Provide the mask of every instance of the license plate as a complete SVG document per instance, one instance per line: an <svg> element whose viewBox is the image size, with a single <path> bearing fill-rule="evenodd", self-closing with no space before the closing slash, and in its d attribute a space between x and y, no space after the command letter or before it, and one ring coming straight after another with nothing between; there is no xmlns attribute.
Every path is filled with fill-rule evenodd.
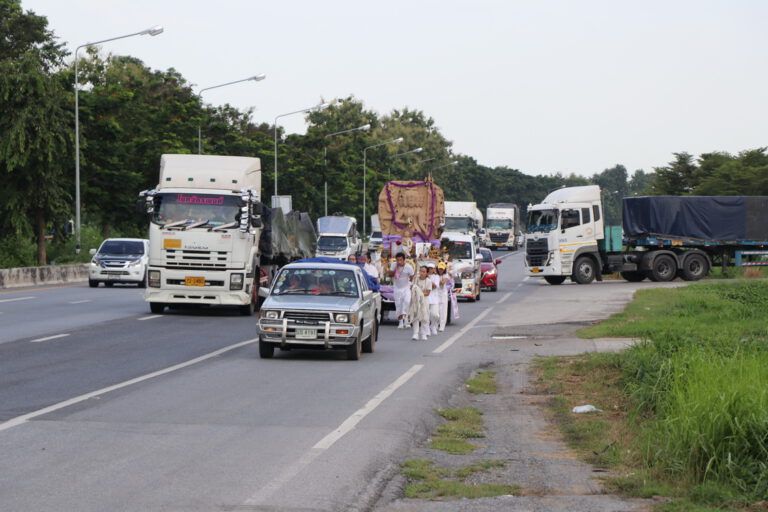
<svg viewBox="0 0 768 512"><path fill-rule="evenodd" d="M295 337L298 339L315 339L317 331L314 329L295 329Z"/></svg>
<svg viewBox="0 0 768 512"><path fill-rule="evenodd" d="M501 246L504 244L500 242L498 242L497 241L496 246Z"/></svg>
<svg viewBox="0 0 768 512"><path fill-rule="evenodd" d="M205 286L205 278L203 277L198 277L186 276L185 279L185 286Z"/></svg>
<svg viewBox="0 0 768 512"><path fill-rule="evenodd" d="M541 270L537 267L535 267L531 269L532 273L539 273L540 271Z"/></svg>

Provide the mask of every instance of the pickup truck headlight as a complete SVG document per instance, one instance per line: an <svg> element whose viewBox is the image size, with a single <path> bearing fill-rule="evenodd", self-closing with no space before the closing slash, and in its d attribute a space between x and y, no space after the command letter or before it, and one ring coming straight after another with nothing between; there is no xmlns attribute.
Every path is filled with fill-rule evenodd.
<svg viewBox="0 0 768 512"><path fill-rule="evenodd" d="M461 274L461 278L464 279L472 279L473 277L472 272L462 272Z"/></svg>
<svg viewBox="0 0 768 512"><path fill-rule="evenodd" d="M340 323L349 323L349 315L345 313L338 313L334 315L335 322Z"/></svg>
<svg viewBox="0 0 768 512"><path fill-rule="evenodd" d="M230 279L230 290L239 290L243 288L243 274L239 273L234 273L236 274L231 274Z"/></svg>
<svg viewBox="0 0 768 512"><path fill-rule="evenodd" d="M279 319L280 313L279 315L279 311L269 310L263 312L264 318L271 320L275 320Z"/></svg>
<svg viewBox="0 0 768 512"><path fill-rule="evenodd" d="M128 267L132 267L137 266L141 264L141 260L137 260L133 261L129 261L127 264Z"/></svg>

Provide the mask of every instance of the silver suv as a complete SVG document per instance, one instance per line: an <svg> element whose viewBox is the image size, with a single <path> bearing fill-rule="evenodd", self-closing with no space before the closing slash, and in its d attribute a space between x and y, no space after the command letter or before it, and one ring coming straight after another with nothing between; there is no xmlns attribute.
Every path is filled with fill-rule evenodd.
<svg viewBox="0 0 768 512"><path fill-rule="evenodd" d="M101 281L108 287L116 283L135 283L141 288L146 287L146 274L149 250L149 240L130 238L111 238L104 241L98 250L92 248L89 253L93 256L89 268L89 287L97 287Z"/></svg>

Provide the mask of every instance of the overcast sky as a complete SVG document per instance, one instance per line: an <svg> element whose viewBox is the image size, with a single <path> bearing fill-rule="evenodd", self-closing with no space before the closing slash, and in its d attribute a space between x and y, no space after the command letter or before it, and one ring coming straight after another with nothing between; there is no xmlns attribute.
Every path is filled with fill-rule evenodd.
<svg viewBox="0 0 768 512"><path fill-rule="evenodd" d="M361 0L234 0L204 1L185 0L22 0L22 7L48 17L50 27L72 51L80 44L135 32L159 23L166 28L162 35L129 38L104 45L103 51L136 56L154 69L175 68L198 89L266 72L266 81L242 83L203 93L205 102L257 108L253 120L271 123L276 115L308 107L324 99L353 94L369 108L383 114L395 108L419 108L432 117L457 152L476 158L482 165L515 167L529 174L561 172L590 175L621 162L630 171L662 165L672 159L672 152L738 151L768 145L768 69L766 65L768 2L762 0L606 1L421 0L376 2ZM279 120L290 132L303 132L305 128L300 115Z"/></svg>

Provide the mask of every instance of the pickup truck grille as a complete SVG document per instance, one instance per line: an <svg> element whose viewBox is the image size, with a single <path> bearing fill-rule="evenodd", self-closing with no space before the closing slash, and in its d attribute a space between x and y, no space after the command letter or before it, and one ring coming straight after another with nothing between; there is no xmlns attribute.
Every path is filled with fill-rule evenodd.
<svg viewBox="0 0 768 512"><path fill-rule="evenodd" d="M223 252L200 250L165 249L166 265L169 268L202 269L200 270L222 270L227 268L227 252Z"/></svg>
<svg viewBox="0 0 768 512"><path fill-rule="evenodd" d="M509 233L495 233L491 232L490 234L490 238L491 242L496 243L505 243L508 241L509 237Z"/></svg>
<svg viewBox="0 0 768 512"><path fill-rule="evenodd" d="M330 313L322 312L298 311L284 311L283 318L294 320L306 321L323 322L331 321Z"/></svg>

